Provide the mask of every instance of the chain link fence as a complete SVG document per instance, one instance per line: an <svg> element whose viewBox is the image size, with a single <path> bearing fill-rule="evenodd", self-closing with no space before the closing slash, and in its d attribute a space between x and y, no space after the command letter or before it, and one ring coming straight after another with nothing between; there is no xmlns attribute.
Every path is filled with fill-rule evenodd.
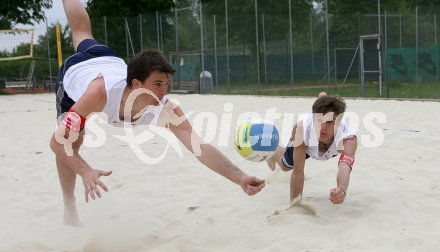
<svg viewBox="0 0 440 252"><path fill-rule="evenodd" d="M133 17L91 17L93 35L97 40L112 47L126 62L135 54L146 48L157 48L161 50L177 71L173 78L170 92L212 92L218 94L238 94L296 96L315 96L321 91L348 97L372 97L440 99L440 52L437 22L440 16L432 10L417 10L410 14L383 12L379 14L327 14L323 6L299 14L295 5L290 6L290 1L286 1L284 10L276 12L265 3L248 0L243 0L253 9L242 12L228 7L226 1L189 6L164 13L157 12ZM41 31L34 50L34 58L14 61L0 61L0 84L16 78L32 78L33 88L50 89L57 70L57 55L54 25L48 23L46 31ZM72 53L69 31L65 30L62 36L64 60ZM206 78L206 70L212 80L207 82L200 80ZM200 83L213 86L211 88L201 87ZM32 76L29 70L35 61ZM362 42L362 38L367 38L368 42Z"/></svg>

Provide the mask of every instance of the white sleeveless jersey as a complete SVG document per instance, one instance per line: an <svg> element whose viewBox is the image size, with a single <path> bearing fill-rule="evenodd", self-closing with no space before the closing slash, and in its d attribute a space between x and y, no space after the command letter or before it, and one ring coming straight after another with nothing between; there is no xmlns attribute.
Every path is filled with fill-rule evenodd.
<svg viewBox="0 0 440 252"><path fill-rule="evenodd" d="M64 90L75 103L86 91L91 82L98 77L102 76L104 78L107 97L107 102L102 112L100 115L106 119L109 124L122 127L125 122L120 120L120 107L123 91L126 86L127 66L123 60L119 58L110 56L104 56L87 60L74 65L67 70L64 77L63 82ZM129 124L136 125L156 125L159 115L168 98L164 97L160 102L158 106L148 106L146 110L140 118Z"/></svg>
<svg viewBox="0 0 440 252"><path fill-rule="evenodd" d="M348 127L342 120L339 125L336 135L335 135L333 143L325 153L319 153L319 143L318 138L314 129L313 118L313 113L308 113L299 118L299 121L302 121L304 132L304 142L307 147L306 152L309 156L315 159L322 160L327 160L331 158L335 155L339 154L338 150L338 146L341 141L347 138L351 137L355 135L356 131Z"/></svg>

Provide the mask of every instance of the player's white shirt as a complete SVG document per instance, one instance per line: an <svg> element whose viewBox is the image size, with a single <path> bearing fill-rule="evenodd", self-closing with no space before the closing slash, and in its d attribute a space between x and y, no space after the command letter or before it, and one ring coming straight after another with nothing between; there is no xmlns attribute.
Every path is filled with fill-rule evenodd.
<svg viewBox="0 0 440 252"><path fill-rule="evenodd" d="M104 56L87 60L74 65L67 70L64 77L63 82L64 89L72 100L76 102L86 91L92 81L101 76L104 78L107 97L107 102L101 114L105 114L109 124L116 126L123 126L124 122L120 120L119 113L123 91L126 86L127 66L123 60L119 58L110 56ZM156 125L159 115L168 99L165 97L160 101L158 106L148 106L146 110L140 118L129 124L136 125Z"/></svg>
<svg viewBox="0 0 440 252"><path fill-rule="evenodd" d="M304 132L304 142L306 146L306 153L311 157L320 160L327 160L338 154L338 146L341 141L345 139L355 135L356 131L354 129L350 128L342 121L340 123L332 144L329 148L325 153L319 153L319 143L318 138L314 129L313 115L314 114L310 113L302 115L299 119L299 121L302 121Z"/></svg>

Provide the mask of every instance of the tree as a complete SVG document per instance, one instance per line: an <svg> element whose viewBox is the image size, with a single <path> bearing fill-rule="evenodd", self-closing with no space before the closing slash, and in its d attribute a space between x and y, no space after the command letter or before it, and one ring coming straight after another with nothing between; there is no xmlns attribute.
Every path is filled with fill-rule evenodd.
<svg viewBox="0 0 440 252"><path fill-rule="evenodd" d="M49 39L50 50L51 54L51 58L57 58L57 53L56 30L56 24L50 24L48 27L47 33L38 37L37 43L34 47L34 57L41 58L47 58L48 56L47 40ZM70 30L67 25L63 27L60 27L60 35L63 58L65 59L74 53L71 36Z"/></svg>
<svg viewBox="0 0 440 252"><path fill-rule="evenodd" d="M255 44L255 0L250 0L236 1L228 0L228 15L229 43L238 45L243 44ZM260 0L257 1L259 29L260 36L262 36L262 14L266 18L265 23L265 27L267 35L266 39L273 41L289 40L289 17L288 0L280 1L268 1ZM292 16L294 19L293 25L296 32L305 28L309 27L308 22L308 15L312 12L313 8L312 1L304 0L292 0ZM204 15L209 17L213 15L219 16L218 27L219 30L225 30L225 1L203 0L204 5L203 9ZM226 38L221 37L218 39L222 40Z"/></svg>
<svg viewBox="0 0 440 252"><path fill-rule="evenodd" d="M371 1L358 1L355 3L351 1L343 0L318 0L315 2L322 6L322 11L325 12L325 4L328 3L329 25L330 48L336 48L340 47L351 48L356 47L358 42L358 35L378 34L377 16L379 0ZM405 13L409 8L409 3L416 0L382 0L380 3L380 8L382 15L386 11L389 13Z"/></svg>
<svg viewBox="0 0 440 252"><path fill-rule="evenodd" d="M33 0L3 0L0 6L0 29L11 29L14 25L19 24L31 24L35 21L38 22L44 20L44 9L48 9L52 7L52 0L41 0L37 1Z"/></svg>
<svg viewBox="0 0 440 252"><path fill-rule="evenodd" d="M56 35L55 28L56 24L51 24L48 28L47 33L39 36L37 42L33 48L33 59L23 59L0 62L0 78L26 78L28 73L32 60L36 62L34 71L34 75L37 81L41 83L43 79L47 79L49 75L46 60L48 56L48 39L49 39L51 58L50 64L52 71L52 76L56 76L58 68ZM61 35L60 33L63 57L63 61L74 53L70 35L71 34L68 26L61 27ZM29 43L22 43L13 48L12 52L4 51L0 51L0 57L20 56L29 54Z"/></svg>
<svg viewBox="0 0 440 252"><path fill-rule="evenodd" d="M140 45L140 16L146 16L142 20L142 34L156 34L156 27L151 17L154 17L154 22L156 21L156 11L169 19L174 16L171 11L174 6L173 0L135 0L131 1L109 0L95 0L87 2L87 10L91 18L93 34L96 39L102 43L107 43L112 49L116 51L119 56L124 57L128 53L128 57L138 52L143 47L152 47L144 44L151 41L143 41L144 45ZM127 24L129 28L130 36L127 42L126 33L126 25L124 17L127 17ZM169 30L169 23L163 23L165 30ZM148 23L143 23L146 21L151 21ZM127 43L129 47L127 52Z"/></svg>
<svg viewBox="0 0 440 252"><path fill-rule="evenodd" d="M131 1L109 0L96 0L92 1L89 1L87 5L87 11L91 17L101 17L105 16L110 17L127 17L138 16L141 14L153 13L156 11L166 11L171 10L174 6L173 0L135 0Z"/></svg>
<svg viewBox="0 0 440 252"><path fill-rule="evenodd" d="M424 12L433 13L438 13L438 12L440 5L440 0L406 0L405 3L406 3L405 6L409 8L408 9L413 11L417 8L415 7L420 7Z"/></svg>

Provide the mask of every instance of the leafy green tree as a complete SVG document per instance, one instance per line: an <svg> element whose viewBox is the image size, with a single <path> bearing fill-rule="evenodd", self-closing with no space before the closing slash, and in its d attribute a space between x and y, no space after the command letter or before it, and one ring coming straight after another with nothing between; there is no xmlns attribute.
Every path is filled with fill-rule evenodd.
<svg viewBox="0 0 440 252"><path fill-rule="evenodd" d="M34 47L34 57L41 58L48 58L48 52L47 43L49 38L49 42L51 58L58 58L57 52L56 29L56 24L50 24L47 29L47 33L38 37L37 43ZM72 44L71 33L69 28L66 24L66 26L60 28L60 35L62 51L63 59L65 59L74 53L73 45Z"/></svg>
<svg viewBox="0 0 440 252"><path fill-rule="evenodd" d="M127 52L127 43L129 47L128 54L131 56L142 48L151 47L152 42L152 38L146 39L142 38L144 45L140 44L141 38L140 24L142 21L142 34L156 34L156 25L150 21L156 20L156 11L163 15L165 20L172 20L173 15L171 11L174 6L173 0L140 0L130 1L108 0L95 0L88 2L87 11L91 17L93 33L96 39L102 43L106 43L122 57L126 56ZM164 30L170 31L171 26L170 22L163 22ZM127 40L126 27L129 26L130 36ZM175 32L167 32L168 37ZM127 17L127 24L124 17ZM104 33L107 28L107 34Z"/></svg>
<svg viewBox="0 0 440 252"><path fill-rule="evenodd" d="M22 43L20 44L14 48L12 53L11 56L17 56L28 55L30 50L30 44L28 43Z"/></svg>
<svg viewBox="0 0 440 252"><path fill-rule="evenodd" d="M272 41L282 43L286 46L290 38L289 19L289 0L279 1L271 1L257 0L257 12L259 39L260 43L263 39L263 15L264 17L265 37L266 41ZM229 44L238 47L245 45L256 45L255 37L256 32L255 15L255 0L249 0L237 1L227 0ZM293 30L294 34L309 32L309 16L313 11L313 2L306 0L291 0L291 7ZM218 41L225 41L226 19L225 1L203 0L203 13L207 19L212 19L212 15L216 15ZM295 47L303 46L307 47L309 36L295 36L294 41ZM244 53L236 51L240 54Z"/></svg>
<svg viewBox="0 0 440 252"><path fill-rule="evenodd" d="M39 36L36 43L33 48L33 59L23 59L0 62L0 78L9 78L7 79L16 78L27 78L32 60L35 60L34 78L39 86L48 78L49 74L47 61L48 55L48 38L49 40L51 59L50 63L52 76L56 76L58 70L56 33L55 28L56 24L50 24L46 34ZM71 43L70 31L68 26L61 27L61 42L63 57L63 61L68 57L74 53L73 47ZM29 52L29 43L22 43L13 48L12 52L4 51L0 53L0 57L6 57L27 55Z"/></svg>
<svg viewBox="0 0 440 252"><path fill-rule="evenodd" d="M328 3L329 24L330 48L345 47L352 48L357 46L358 38L359 35L378 34L377 16L373 16L378 14L378 1L359 1L355 3L351 1L341 0L317 0L316 3L320 5L322 9L322 12L325 12L325 4ZM416 0L380 0L380 8L382 15L386 11L389 13L395 13L408 12L410 9L410 3Z"/></svg>
<svg viewBox="0 0 440 252"><path fill-rule="evenodd" d="M110 17L125 17L138 16L141 14L153 13L156 11L166 11L171 9L174 7L173 0L136 0L130 1L108 0L96 0L92 1L89 1L87 7L88 12L91 17L101 17L105 16Z"/></svg>
<svg viewBox="0 0 440 252"><path fill-rule="evenodd" d="M33 0L3 0L0 6L0 29L8 29L12 28L16 24L30 24L34 21L38 22L44 20L44 8L48 9L52 7L52 0L41 0L37 1Z"/></svg>
<svg viewBox="0 0 440 252"><path fill-rule="evenodd" d="M432 13L439 13L440 1L440 0L406 0L405 3L405 8L406 6L408 10L413 11L417 8L415 7L419 7L424 11Z"/></svg>

